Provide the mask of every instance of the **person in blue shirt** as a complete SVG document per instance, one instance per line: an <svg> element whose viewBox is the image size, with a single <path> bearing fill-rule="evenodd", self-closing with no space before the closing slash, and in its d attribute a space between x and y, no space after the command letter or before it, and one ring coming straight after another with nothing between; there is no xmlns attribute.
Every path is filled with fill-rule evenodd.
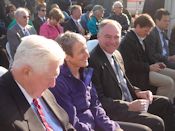
<svg viewBox="0 0 175 131"><path fill-rule="evenodd" d="M127 127L123 127L123 123L118 122L118 123L113 121L107 116L98 99L96 91L91 81L91 78L93 73L93 69L91 68L86 68L87 65L88 67L88 62L89 54L88 52L85 38L81 35L77 33L71 32L66 32L66 33L56 40L61 46L65 52L66 54L65 62L62 67L61 65L60 74L58 78L57 76L56 83L56 84L54 88L50 89L53 94L57 100L58 104L62 106L68 114L70 122L74 126L77 131L122 131L122 129L121 128L129 130L131 128ZM143 131L139 129L138 128L137 130L138 126L135 131Z"/></svg>
<svg viewBox="0 0 175 131"><path fill-rule="evenodd" d="M87 24L88 30L90 32L91 36L90 40L91 39L97 39L98 27L99 24L102 19L104 14L104 10L106 10L102 7L104 6L99 5L95 5L92 10L92 15L90 19Z"/></svg>

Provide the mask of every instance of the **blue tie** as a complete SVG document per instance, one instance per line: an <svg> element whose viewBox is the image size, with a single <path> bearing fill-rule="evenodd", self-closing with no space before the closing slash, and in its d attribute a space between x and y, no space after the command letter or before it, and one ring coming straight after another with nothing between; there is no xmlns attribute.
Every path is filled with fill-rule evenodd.
<svg viewBox="0 0 175 131"><path fill-rule="evenodd" d="M133 99L128 88L126 81L124 78L123 73L122 75L122 70L120 68L119 63L118 65L117 60L116 62L114 56L111 57L113 58L116 70L117 75L116 73L117 77L118 75L118 82L122 92L122 94L125 100L129 102L133 101Z"/></svg>
<svg viewBox="0 0 175 131"><path fill-rule="evenodd" d="M50 125L53 130L54 131L63 131L63 130L60 123L56 118L54 115L47 106L44 101L40 98L37 99L39 105L42 109L42 111L45 117L46 122ZM39 118L41 118L41 116L39 112L38 111L36 103L32 103L33 108L35 113L37 114ZM41 119L40 119L42 123L43 123L43 125L46 125L42 122L44 121Z"/></svg>
<svg viewBox="0 0 175 131"><path fill-rule="evenodd" d="M28 31L26 30L28 29L23 29L24 36L26 36L30 35Z"/></svg>
<svg viewBox="0 0 175 131"><path fill-rule="evenodd" d="M160 32L162 33L163 43L163 48L165 49L166 53L163 55L168 56L169 56L169 53L168 44L166 40L167 40L166 34L164 32Z"/></svg>

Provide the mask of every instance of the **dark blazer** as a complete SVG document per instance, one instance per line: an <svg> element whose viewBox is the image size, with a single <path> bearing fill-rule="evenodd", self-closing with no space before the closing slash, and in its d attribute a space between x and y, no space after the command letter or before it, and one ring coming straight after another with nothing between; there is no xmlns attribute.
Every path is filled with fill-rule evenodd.
<svg viewBox="0 0 175 131"><path fill-rule="evenodd" d="M159 38L159 33L156 27L155 26L147 38L145 39L146 45L149 45L146 47L150 47L148 49L149 53L148 51L150 58L151 56L151 61L154 62L161 62L159 61L163 62L167 62L167 57L163 56L162 53L162 47L160 37Z"/></svg>
<svg viewBox="0 0 175 131"><path fill-rule="evenodd" d="M72 18L69 19L63 23L64 31L70 31L78 33L80 33L77 26L76 25Z"/></svg>
<svg viewBox="0 0 175 131"><path fill-rule="evenodd" d="M111 118L117 117L117 115L115 115L117 111L120 116L120 112L126 112L128 111L128 107L125 101L122 100L122 94L118 81L110 63L108 60L108 59L103 51L98 44L92 51L90 55L89 64L90 67L94 68L93 80L92 80L95 86L100 100L102 104L108 115ZM124 69L123 60L119 52L116 50L114 54L115 54L116 59L119 63L121 65L121 69L123 70L124 73ZM134 99L136 98L135 91L137 88L132 86L125 76L127 81L128 87L133 98Z"/></svg>
<svg viewBox="0 0 175 131"><path fill-rule="evenodd" d="M39 34L40 28L40 26L47 20L43 21L41 19L41 17L40 19L37 15L33 21L33 24L35 29L37 32L37 34Z"/></svg>
<svg viewBox="0 0 175 131"><path fill-rule="evenodd" d="M14 79L11 73L12 72L8 72L0 78L0 130L3 131L45 131L39 119L35 115L35 114L30 105L19 88ZM74 128L69 123L69 119L67 114L57 103L54 97L50 91L46 90L43 94L42 98L46 104L54 114L60 123L64 131L74 131Z"/></svg>
<svg viewBox="0 0 175 131"><path fill-rule="evenodd" d="M15 55L16 50L20 43L20 39L23 37L24 37L23 31L21 29L17 23L16 25L15 25L10 29L7 31L7 39L9 43L10 47L10 52L13 59L14 57L14 53ZM28 25L26 27L30 34L30 35L35 34L37 34L35 30L32 26Z"/></svg>
<svg viewBox="0 0 175 131"><path fill-rule="evenodd" d="M126 74L133 85L137 86L138 87L142 90L146 90L151 89L151 87L149 83L149 68L150 64L152 64L149 59L147 55L147 49L144 51L140 42L138 38L134 32L134 31L130 30L122 40L119 49L122 56L125 64Z"/></svg>
<svg viewBox="0 0 175 131"><path fill-rule="evenodd" d="M156 27L155 26L149 35L145 40L145 44L146 44L148 49L148 53L149 59L150 59L152 63L159 62L164 62L167 66L169 68L175 69L175 62L172 62L168 61L168 57L167 56L163 56L162 53L162 48L161 41L159 35L159 33ZM168 38L167 36L167 40L169 41Z"/></svg>

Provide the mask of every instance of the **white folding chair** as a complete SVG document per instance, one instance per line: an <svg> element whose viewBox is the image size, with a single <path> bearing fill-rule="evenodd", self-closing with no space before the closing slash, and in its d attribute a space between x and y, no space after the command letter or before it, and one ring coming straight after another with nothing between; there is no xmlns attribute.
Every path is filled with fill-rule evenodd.
<svg viewBox="0 0 175 131"><path fill-rule="evenodd" d="M92 40L88 40L87 43L87 48L89 52L90 53L98 44L98 40L96 39Z"/></svg>
<svg viewBox="0 0 175 131"><path fill-rule="evenodd" d="M11 67L13 60L12 56L11 56L9 43L8 41L6 44L6 50L8 55L9 65L9 69Z"/></svg>

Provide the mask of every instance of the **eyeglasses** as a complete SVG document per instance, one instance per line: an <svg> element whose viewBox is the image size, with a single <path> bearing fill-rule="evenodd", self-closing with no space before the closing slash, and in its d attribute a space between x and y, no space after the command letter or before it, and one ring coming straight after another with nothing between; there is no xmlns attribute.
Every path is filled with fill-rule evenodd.
<svg viewBox="0 0 175 131"><path fill-rule="evenodd" d="M30 17L28 16L21 16L25 19L28 19Z"/></svg>
<svg viewBox="0 0 175 131"><path fill-rule="evenodd" d="M39 11L45 12L47 11L43 9Z"/></svg>

